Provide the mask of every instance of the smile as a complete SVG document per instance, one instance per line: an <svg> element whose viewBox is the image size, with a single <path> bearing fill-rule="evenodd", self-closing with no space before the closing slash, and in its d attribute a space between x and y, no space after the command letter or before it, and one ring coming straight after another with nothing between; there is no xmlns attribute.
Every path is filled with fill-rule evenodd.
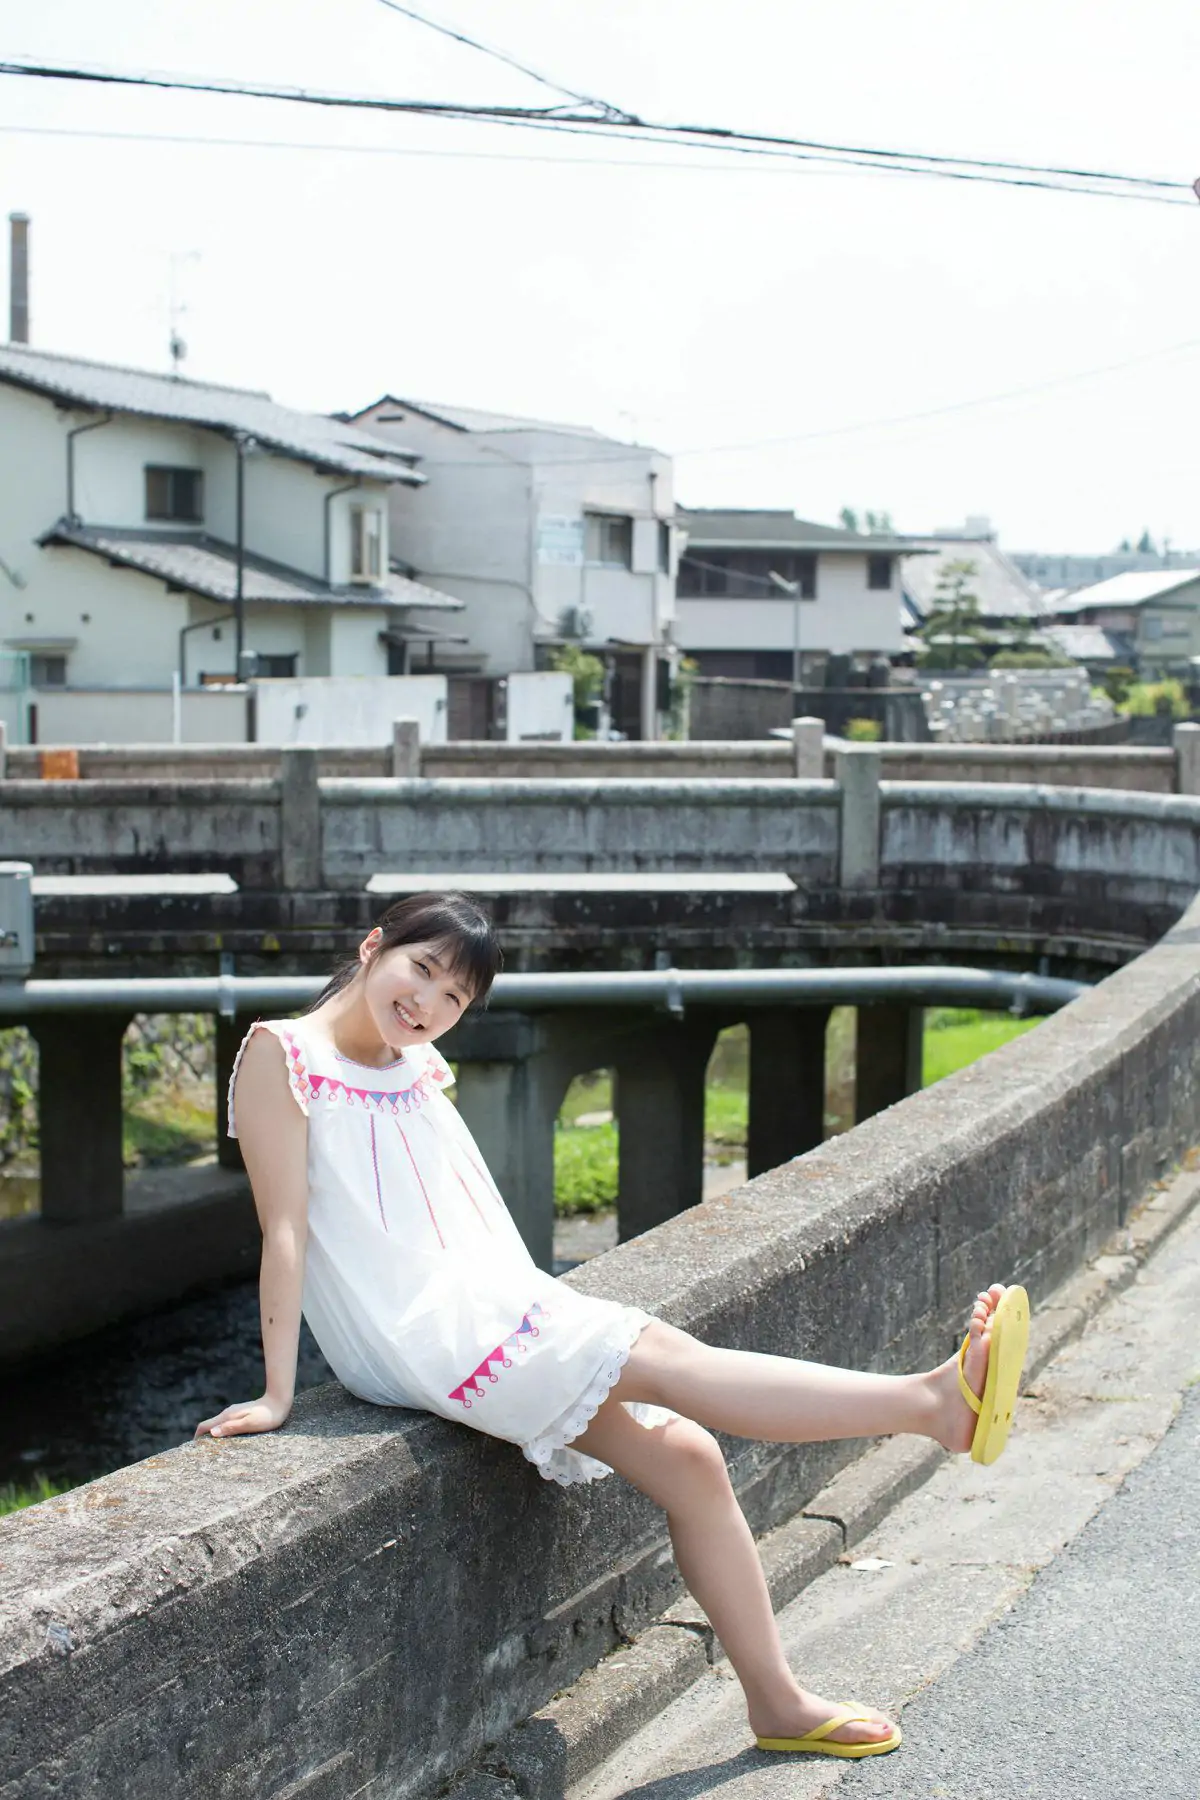
<svg viewBox="0 0 1200 1800"><path fill-rule="evenodd" d="M423 1025L397 1000L394 1004L394 1010L403 1025L412 1031L420 1031L424 1029Z"/></svg>

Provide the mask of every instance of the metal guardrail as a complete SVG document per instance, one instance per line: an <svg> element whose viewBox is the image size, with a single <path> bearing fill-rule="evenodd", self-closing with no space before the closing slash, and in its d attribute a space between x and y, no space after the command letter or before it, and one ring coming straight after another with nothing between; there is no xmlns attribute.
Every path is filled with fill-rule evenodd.
<svg viewBox="0 0 1200 1800"><path fill-rule="evenodd" d="M493 1010L543 1011L572 1007L638 1006L681 1014L688 1005L863 1005L892 1001L920 1005L962 1005L1034 1015L1056 1011L1087 990L1086 984L1037 975L954 966L915 966L864 968L721 970L668 969L655 971L512 974L498 977L489 1004ZM122 979L0 980L0 1017L19 1018L74 1012L209 1012L228 1018L262 1008L284 1011L309 1005L325 984L325 976L215 977Z"/></svg>

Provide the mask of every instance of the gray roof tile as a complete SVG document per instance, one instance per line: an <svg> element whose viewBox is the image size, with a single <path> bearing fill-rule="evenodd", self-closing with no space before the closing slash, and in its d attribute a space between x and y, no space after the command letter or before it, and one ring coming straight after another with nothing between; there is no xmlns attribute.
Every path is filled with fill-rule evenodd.
<svg viewBox="0 0 1200 1800"><path fill-rule="evenodd" d="M266 446L313 465L374 480L420 483L425 479L404 460L415 454L342 420L277 404L266 393L220 386L49 353L18 344L0 345L0 380L76 406L172 421L227 433L244 432Z"/></svg>

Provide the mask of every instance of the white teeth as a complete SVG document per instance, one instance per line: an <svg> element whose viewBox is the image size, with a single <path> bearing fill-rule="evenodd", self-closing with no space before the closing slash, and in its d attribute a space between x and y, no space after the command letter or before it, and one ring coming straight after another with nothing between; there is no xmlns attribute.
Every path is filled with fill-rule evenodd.
<svg viewBox="0 0 1200 1800"><path fill-rule="evenodd" d="M406 1009L397 1001L394 1005L394 1009L403 1024L408 1028L414 1030L420 1030L424 1027L406 1011Z"/></svg>

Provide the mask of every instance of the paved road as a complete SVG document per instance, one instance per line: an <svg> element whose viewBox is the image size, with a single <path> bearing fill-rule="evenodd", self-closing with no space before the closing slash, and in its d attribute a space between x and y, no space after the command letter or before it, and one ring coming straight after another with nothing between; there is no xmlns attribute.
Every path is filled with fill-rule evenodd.
<svg viewBox="0 0 1200 1800"><path fill-rule="evenodd" d="M808 1685L831 1698L856 1697L902 1715L906 1743L891 1756L854 1763L764 1755L753 1748L739 1687L721 1663L574 1790L570 1800L888 1800L1200 1800L1200 1495L1200 1217L1195 1211L1137 1277L1038 1378L1004 1458L992 1470L951 1459L846 1559L878 1559L868 1571L841 1565L820 1578L779 1614L791 1665Z"/></svg>
<svg viewBox="0 0 1200 1800"><path fill-rule="evenodd" d="M1046 1568L1017 1606L931 1689L904 1710L905 1744L899 1753L863 1766L854 1791L873 1800L965 1799L989 1790L996 1800L1197 1800L1200 1792L1200 1388L1196 1386L1163 1441L1068 1549Z"/></svg>

